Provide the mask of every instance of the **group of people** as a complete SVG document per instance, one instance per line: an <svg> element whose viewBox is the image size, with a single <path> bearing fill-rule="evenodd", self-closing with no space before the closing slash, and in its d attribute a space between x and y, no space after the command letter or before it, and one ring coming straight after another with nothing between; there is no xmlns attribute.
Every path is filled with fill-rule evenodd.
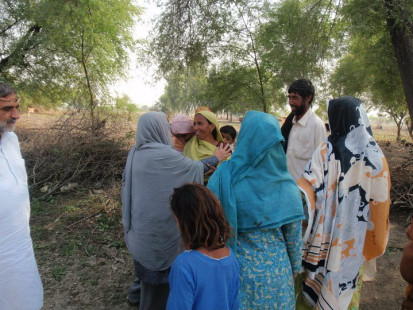
<svg viewBox="0 0 413 310"><path fill-rule="evenodd" d="M256 111L247 112L241 124L235 148L224 142L224 134L234 139L234 134L222 132L215 114L206 108L195 110L194 120L179 114L169 124L165 114L158 112L148 112L141 117L138 124L135 145L130 151L125 169L122 193L125 240L134 260L136 275L128 293L128 300L142 309L346 309L357 308L363 265L384 253L389 233L390 177L386 160L372 133L367 116L359 100L353 97L343 97L331 100L328 106L330 134L328 138L325 124L311 109L315 89L309 80L301 79L290 85L288 98L292 111L281 129L278 119L269 114Z"/></svg>
<svg viewBox="0 0 413 310"><path fill-rule="evenodd" d="M324 123L310 110L315 91L309 80L301 79L290 85L288 97L292 112L281 129L278 119L267 113L252 111L245 113L237 139L235 128L221 128L215 114L207 108L196 110L193 121L181 114L170 122L162 112L148 112L141 116L137 126L135 143L128 155L122 181L122 220L126 245L134 260L135 277L128 291L128 301L142 309L346 309L357 308L363 265L384 253L389 233L390 176L386 160L372 133L367 116L359 100L353 97L341 97L329 101L328 114L330 133L328 137ZM6 84L0 84L0 309L40 309L43 304L43 290L34 255L29 226L30 208L26 173L17 138L13 132L14 126L19 117L19 101L15 90ZM401 264L402 275L409 283L413 283L412 268L413 247L410 243L406 248ZM411 310L412 291L409 286L403 308ZM410 226L408 236L413 239Z"/></svg>
<svg viewBox="0 0 413 310"><path fill-rule="evenodd" d="M220 128L216 115L207 107L200 107L195 112L194 122L188 116L181 114L176 115L172 120L170 124L173 141L173 146L177 151L181 152L187 157L194 160L204 160L211 157L218 146L223 145L228 147L231 154L234 150L237 131L232 125L227 125ZM206 185L210 174L214 172L218 162L214 161L214 165L209 164L210 171L204 175L204 184Z"/></svg>

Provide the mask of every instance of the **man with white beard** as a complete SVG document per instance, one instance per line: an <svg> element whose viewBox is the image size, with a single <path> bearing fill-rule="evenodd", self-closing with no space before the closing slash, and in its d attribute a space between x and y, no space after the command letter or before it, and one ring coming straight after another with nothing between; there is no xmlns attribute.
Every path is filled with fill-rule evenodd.
<svg viewBox="0 0 413 310"><path fill-rule="evenodd" d="M0 310L18 309L37 310L43 306L43 289L34 254L29 225L30 211L30 203L25 164L21 154L18 139L14 131L16 122L20 117L19 110L19 100L16 92L12 87L0 82Z"/></svg>

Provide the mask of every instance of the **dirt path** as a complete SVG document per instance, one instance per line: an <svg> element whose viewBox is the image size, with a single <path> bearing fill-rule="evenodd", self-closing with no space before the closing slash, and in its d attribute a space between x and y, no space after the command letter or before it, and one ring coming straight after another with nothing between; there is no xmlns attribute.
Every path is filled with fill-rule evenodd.
<svg viewBox="0 0 413 310"><path fill-rule="evenodd" d="M77 194L70 197L65 196L59 197L55 200L34 203L32 209L32 231L37 259L45 290L45 302L44 309L134 309L126 303L126 293L130 282L133 278L132 260L124 245L122 236L123 232L120 220L120 205L118 200L109 197L117 197L116 190L110 192L93 192ZM378 270L377 279L373 282L364 282L361 297L361 310L378 310L399 309L403 296L405 284L399 273L399 264L403 248L406 242L405 225L408 211L399 212L391 212L391 231L389 243L386 253L378 259ZM102 208L102 200L106 201L106 208Z"/></svg>
<svg viewBox="0 0 413 310"><path fill-rule="evenodd" d="M401 276L399 270L399 265L404 247L407 242L406 234L405 233L406 229L405 224L409 213L406 209L405 211L391 212L390 217L391 221L389 242L385 254L377 260L377 273L376 280L371 282L364 282L361 291L361 310L385 310L400 309L403 298L406 283Z"/></svg>

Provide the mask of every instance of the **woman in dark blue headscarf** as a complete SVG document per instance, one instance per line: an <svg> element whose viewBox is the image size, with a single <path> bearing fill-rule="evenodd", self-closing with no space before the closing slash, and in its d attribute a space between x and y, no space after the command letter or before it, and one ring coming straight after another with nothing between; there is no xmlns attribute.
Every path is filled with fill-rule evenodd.
<svg viewBox="0 0 413 310"><path fill-rule="evenodd" d="M242 308L249 309L295 309L293 274L299 272L301 268L301 221L304 217L303 210L299 189L287 170L286 159L282 144L284 140L280 130L279 121L272 115L256 111L250 111L244 117L235 150L230 160L222 163L209 180L208 186L215 194L222 204L229 222L236 232L236 237L232 245L236 251L240 266L241 289L240 294Z"/></svg>

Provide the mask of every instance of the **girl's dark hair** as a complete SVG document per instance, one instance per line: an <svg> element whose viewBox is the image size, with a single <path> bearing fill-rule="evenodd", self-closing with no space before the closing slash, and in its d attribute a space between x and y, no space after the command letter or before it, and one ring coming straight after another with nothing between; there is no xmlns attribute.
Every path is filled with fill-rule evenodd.
<svg viewBox="0 0 413 310"><path fill-rule="evenodd" d="M237 133L236 129L232 126L230 125L226 125L220 128L221 135L222 133L229 134L233 140L235 140Z"/></svg>
<svg viewBox="0 0 413 310"><path fill-rule="evenodd" d="M209 250L214 250L224 247L226 242L232 235L232 231L226 218L221 204L212 192L204 186L193 183L189 183L175 189L171 197L171 209L177 220L182 238L186 248L194 250L203 247Z"/></svg>

